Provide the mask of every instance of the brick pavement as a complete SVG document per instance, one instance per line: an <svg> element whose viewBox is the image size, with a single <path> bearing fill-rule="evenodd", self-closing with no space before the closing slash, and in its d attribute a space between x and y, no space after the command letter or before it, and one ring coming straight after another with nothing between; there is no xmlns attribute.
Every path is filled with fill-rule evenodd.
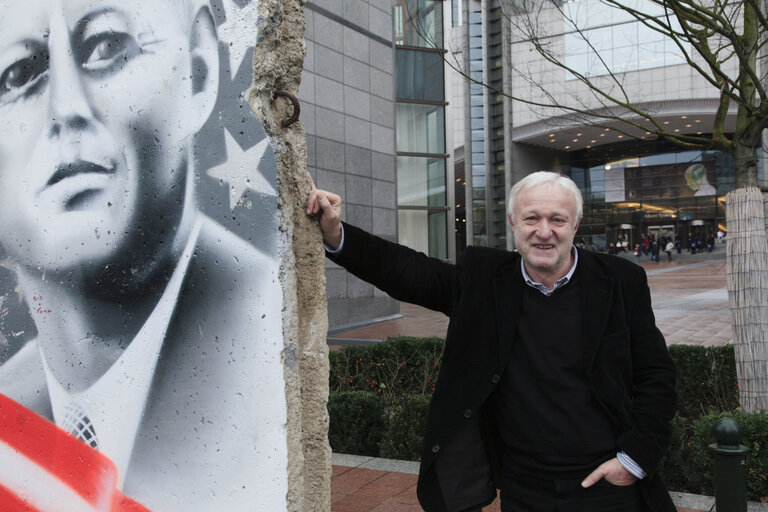
<svg viewBox="0 0 768 512"><path fill-rule="evenodd" d="M714 345L730 343L732 338L726 288L725 253L722 249L720 254L699 256L683 255L670 262L655 262L643 261L638 263L646 269L658 326L669 344L680 343ZM349 466L334 464L332 480L332 512L416 512L421 511L416 499L416 475L411 473ZM401 303L402 317L361 327L333 335L328 341L331 348L350 343L374 342L392 336L444 336L448 323L447 317L418 306ZM703 512L710 508L685 508L690 505L680 494L676 499L679 512ZM498 501L483 510L483 512L499 512Z"/></svg>
<svg viewBox="0 0 768 512"><path fill-rule="evenodd" d="M332 512L421 512L422 508L418 504L416 493L417 475L413 474L338 465L334 465L332 477L331 508ZM676 493L672 493L679 512L709 512L712 508L712 498ZM483 508L481 512L500 512L500 504L498 499L490 505ZM758 510L764 512L764 508L756 504L751 504L750 510ZM698 508L688 508L693 506Z"/></svg>

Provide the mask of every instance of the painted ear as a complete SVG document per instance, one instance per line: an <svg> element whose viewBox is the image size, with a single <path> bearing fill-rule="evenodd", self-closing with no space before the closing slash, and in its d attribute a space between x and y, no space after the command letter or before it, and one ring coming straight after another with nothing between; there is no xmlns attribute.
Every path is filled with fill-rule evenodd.
<svg viewBox="0 0 768 512"><path fill-rule="evenodd" d="M214 21L208 6L199 9L192 24L190 32L190 46L192 99L195 105L194 112L197 132L201 128L210 115L216 103L219 87L219 57L218 40Z"/></svg>

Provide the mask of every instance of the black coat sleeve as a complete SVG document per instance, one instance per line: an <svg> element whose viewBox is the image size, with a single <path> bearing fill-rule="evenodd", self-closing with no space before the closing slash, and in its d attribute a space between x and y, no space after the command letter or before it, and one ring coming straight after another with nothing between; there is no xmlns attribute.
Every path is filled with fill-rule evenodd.
<svg viewBox="0 0 768 512"><path fill-rule="evenodd" d="M404 246L391 242L370 234L354 226L344 223L344 241L341 252L334 254L329 254L329 258L346 269L354 275L375 286L398 300L416 304L438 311L450 316L459 295L459 267L428 256Z"/></svg>
<svg viewBox="0 0 768 512"><path fill-rule="evenodd" d="M676 412L677 398L675 384L675 369L662 334L657 327L651 305L650 293L645 272L642 268L636 267L627 280L627 286L633 298L628 316L631 341L632 373L632 401L631 428L617 439L618 445L649 474L654 474L667 450L671 434L671 420Z"/></svg>

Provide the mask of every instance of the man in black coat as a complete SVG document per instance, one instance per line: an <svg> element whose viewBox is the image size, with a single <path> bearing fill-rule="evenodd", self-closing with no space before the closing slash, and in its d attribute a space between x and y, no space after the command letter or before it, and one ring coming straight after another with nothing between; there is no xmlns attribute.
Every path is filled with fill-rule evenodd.
<svg viewBox="0 0 768 512"><path fill-rule="evenodd" d="M373 236L341 222L339 195L312 189L306 211L311 215L321 213L320 223L329 256L352 273L401 300L444 312L450 319L439 378L430 409L418 485L419 502L427 512L472 512L492 502L500 488L502 511L669 512L676 510L656 472L668 445L676 403L674 367L654 319L645 271L626 260L576 249L572 243L582 216L582 196L573 181L556 173L540 172L527 176L512 188L508 207L517 253L469 246L454 266Z"/></svg>

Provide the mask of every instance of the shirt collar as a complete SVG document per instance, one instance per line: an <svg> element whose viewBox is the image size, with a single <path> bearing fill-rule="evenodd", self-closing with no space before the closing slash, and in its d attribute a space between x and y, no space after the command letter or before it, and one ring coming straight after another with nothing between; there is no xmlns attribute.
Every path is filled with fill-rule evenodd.
<svg viewBox="0 0 768 512"><path fill-rule="evenodd" d="M196 244L202 223L202 217L198 216L178 263L163 293L154 309L132 341L107 372L88 388L80 392L71 393L58 381L49 368L45 356L41 354L55 421L61 425L69 410L75 407L87 414L93 425L98 443L98 449L114 462L118 470L118 489L122 486L153 379L161 348ZM119 400L114 398L119 393Z"/></svg>
<svg viewBox="0 0 768 512"><path fill-rule="evenodd" d="M555 282L553 288L550 290L543 284L532 280L526 270L525 267L523 258L521 258L521 268L524 280L527 285L538 290L545 295L551 295L554 291L568 283L571 279L575 271L578 261L578 252L575 246L572 246L571 253L574 257L574 262L567 274Z"/></svg>

